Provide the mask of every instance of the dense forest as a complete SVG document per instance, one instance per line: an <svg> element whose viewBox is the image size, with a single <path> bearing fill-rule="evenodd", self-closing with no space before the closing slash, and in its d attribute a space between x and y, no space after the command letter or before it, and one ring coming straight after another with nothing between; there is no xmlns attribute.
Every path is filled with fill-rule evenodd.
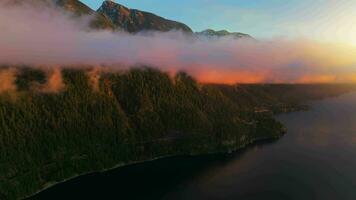
<svg viewBox="0 0 356 200"><path fill-rule="evenodd" d="M0 93L0 199L19 199L30 195L56 182L62 181L77 175L94 171L99 171L136 161L148 160L159 157L178 155L192 155L205 153L228 152L241 148L257 140L281 137L285 131L283 126L272 117L276 113L305 109L305 101L337 95L354 89L352 85L281 85L275 84L253 85L231 85L201 84L185 73L181 72L172 77L155 69L142 67L123 72L104 70L97 72L90 68L73 69L69 68L62 68L60 73L63 80L63 87L57 91L39 89L50 81L45 69L19 67L16 71L16 91L4 91Z"/></svg>

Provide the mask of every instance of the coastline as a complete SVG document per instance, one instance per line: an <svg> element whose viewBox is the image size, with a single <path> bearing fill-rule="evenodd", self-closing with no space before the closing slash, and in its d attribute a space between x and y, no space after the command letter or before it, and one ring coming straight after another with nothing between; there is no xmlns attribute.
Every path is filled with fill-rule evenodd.
<svg viewBox="0 0 356 200"><path fill-rule="evenodd" d="M117 164L112 167L107 168L100 170L91 171L79 174L76 174L68 178L61 181L55 182L50 182L44 185L45 186L34 193L21 199L30 199L34 197L42 192L55 186L80 177L92 174L100 173L104 173L109 171L118 169L122 167L154 161L162 159L171 158L179 156L189 156L193 157L206 155L223 154L232 154L257 144L260 142L269 141L276 141L282 137L287 133L287 129L283 126L282 134L278 137L273 136L269 137L260 137L254 138L242 145L229 149L225 151L214 151L198 153L184 154L173 154L146 159ZM274 118L280 115L292 113L297 112L305 112L311 110L312 104L320 100L309 100L308 103L302 104L295 108L282 111L274 113ZM333 96L331 97L337 97ZM345 93L348 94L350 93Z"/></svg>
<svg viewBox="0 0 356 200"><path fill-rule="evenodd" d="M26 196L20 199L30 199L34 197L42 192L55 186L64 183L68 181L88 175L92 174L103 173L113 170L119 169L119 168L132 165L145 163L147 162L151 162L162 159L171 158L179 156L189 156L193 157L205 155L224 154L232 154L257 144L260 142L269 141L274 141L279 139L285 135L287 133L283 133L280 137L261 137L252 139L248 142L240 146L230 149L227 151L215 151L202 153L192 154L173 154L164 156L154 157L154 158L135 161L124 163L116 164L115 166L107 168L97 171L92 171L74 175L61 181L55 182L50 182L44 185L44 187L40 189L36 192L30 195Z"/></svg>
<svg viewBox="0 0 356 200"><path fill-rule="evenodd" d="M243 114L243 120L240 124L244 126L240 131L239 127L234 127L230 129L224 137L211 133L217 137L212 140L210 136L205 134L200 135L188 134L189 138L174 136L168 138L168 140L160 140L156 142L151 146L139 146L130 143L124 144L124 148L129 145L128 150L131 154L125 154L123 158L121 154L112 154L108 162L99 166L89 164L91 163L100 162L101 157L92 157L89 162L83 164L83 168L68 173L51 178L43 179L30 187L24 189L20 192L11 194L14 199L33 199L42 192L58 185L85 175L99 173L103 173L112 170L131 165L179 156L201 156L213 154L229 154L234 153L262 141L275 140L283 136L286 132L285 126L279 122L276 116L296 112L303 112L312 109L310 103L321 99L310 96L303 101L289 101L273 104L266 104L266 106L261 106L249 107L249 111ZM52 171L56 173L67 168L63 166L58 167L53 167ZM10 192L19 189L8 187L6 191ZM339 95L328 95L324 98L328 98ZM343 90L338 93L349 93ZM36 181L38 179L30 177L32 179ZM115 145L111 147L117 149ZM38 174L42 174L41 170ZM236 134L240 137L235 137ZM3 196L6 199L5 193Z"/></svg>

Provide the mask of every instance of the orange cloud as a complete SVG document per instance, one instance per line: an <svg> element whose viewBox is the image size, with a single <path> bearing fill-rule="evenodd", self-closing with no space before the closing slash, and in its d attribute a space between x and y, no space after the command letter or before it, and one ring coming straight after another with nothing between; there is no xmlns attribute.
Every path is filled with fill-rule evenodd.
<svg viewBox="0 0 356 200"><path fill-rule="evenodd" d="M16 77L15 70L13 69L0 69L0 94L7 92L12 92L16 91L16 84L15 86Z"/></svg>

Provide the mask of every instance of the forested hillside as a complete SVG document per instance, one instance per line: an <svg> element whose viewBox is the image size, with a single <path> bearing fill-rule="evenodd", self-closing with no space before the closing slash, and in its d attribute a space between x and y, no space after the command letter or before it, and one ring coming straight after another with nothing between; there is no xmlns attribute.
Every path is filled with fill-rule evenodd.
<svg viewBox="0 0 356 200"><path fill-rule="evenodd" d="M47 186L80 174L112 168L117 165L159 157L183 154L187 155L218 152L227 152L241 148L255 140L280 137L285 131L282 125L274 119L272 112L281 112L304 108L300 106L307 100L320 98L331 95L337 95L351 90L353 86L348 85L206 85L198 83L186 73L179 73L172 78L167 74L151 68L143 68L133 69L128 72L96 71L92 69L61 69L62 88L54 90L44 89L46 84L59 80L49 77L45 69L19 68L15 71L16 90L9 90L0 92L0 199L17 199L30 195Z"/></svg>

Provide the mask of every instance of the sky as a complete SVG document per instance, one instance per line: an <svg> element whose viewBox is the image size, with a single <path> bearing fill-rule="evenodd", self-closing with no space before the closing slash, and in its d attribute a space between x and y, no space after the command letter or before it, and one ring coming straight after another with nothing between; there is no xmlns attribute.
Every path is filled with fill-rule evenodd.
<svg viewBox="0 0 356 200"><path fill-rule="evenodd" d="M257 38L266 39L279 37L290 38L305 38L329 42L338 42L352 44L356 45L356 0L171 0L167 1L163 0L116 0L116 2L129 7L151 12L167 18L183 22L188 25L195 31L200 31L208 28L217 29L226 29L230 31L247 33ZM101 4L103 0L81 0L94 9L97 9Z"/></svg>

